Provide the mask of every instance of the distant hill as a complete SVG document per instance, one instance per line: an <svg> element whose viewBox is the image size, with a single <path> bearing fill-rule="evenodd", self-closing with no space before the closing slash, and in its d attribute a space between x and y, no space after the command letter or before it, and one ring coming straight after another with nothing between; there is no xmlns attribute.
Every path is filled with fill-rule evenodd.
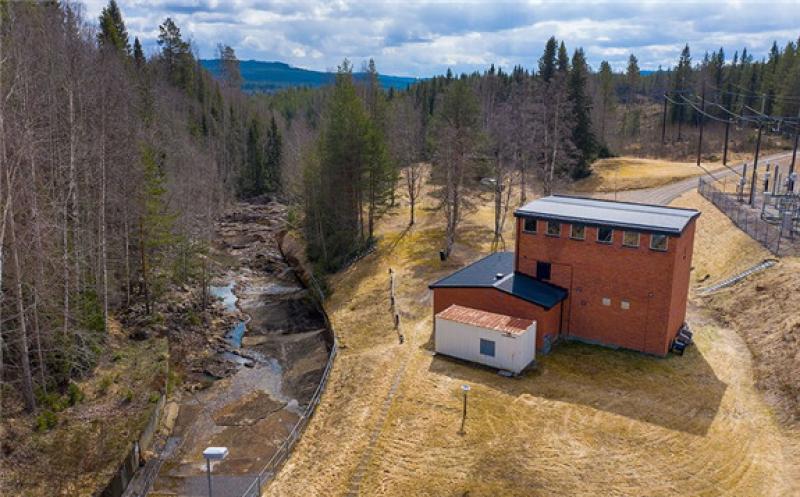
<svg viewBox="0 0 800 497"><path fill-rule="evenodd" d="M317 87L332 83L335 77L335 73L316 71L294 67L282 62L271 62L248 60L240 62L240 69L243 80L242 90L249 92L271 92L290 87ZM380 74L379 80L383 88L405 89L408 85L416 82L417 78L386 75ZM220 73L220 60L200 59L201 65L217 77ZM355 77L359 79L365 77L364 73L356 73Z"/></svg>

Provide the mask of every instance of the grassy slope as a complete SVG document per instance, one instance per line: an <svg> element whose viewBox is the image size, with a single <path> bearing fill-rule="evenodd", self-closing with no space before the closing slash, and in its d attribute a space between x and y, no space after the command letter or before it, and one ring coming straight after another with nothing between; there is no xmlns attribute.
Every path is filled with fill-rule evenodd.
<svg viewBox="0 0 800 497"><path fill-rule="evenodd" d="M699 168L695 162L675 162L659 159L653 159L633 157L616 157L596 161L592 165L593 174L589 177L579 181L571 186L572 190L579 193L609 192L658 187L677 181L702 175L708 171L712 172L726 170L721 162L703 162ZM743 161L748 161L752 160L751 154L735 154L731 153L729 157L729 164L737 164ZM764 151L762 157L773 153Z"/></svg>
<svg viewBox="0 0 800 497"><path fill-rule="evenodd" d="M168 353L167 339L155 338L139 342L130 340L121 331L117 322L112 321L107 348L102 355L103 359L91 376L78 384L86 398L82 403L58 413L58 426L45 433L34 432L30 417L7 420L7 435L13 435L3 442L14 446L13 452L4 459L0 489L8 495L39 496L90 496L104 487L116 471L145 425L154 406L151 396L162 390L165 379Z"/></svg>
<svg viewBox="0 0 800 497"><path fill-rule="evenodd" d="M702 299L703 304L719 320L737 329L744 338L754 357L755 380L758 386L766 392L768 400L777 407L777 415L791 423L800 422L800 316L797 311L800 307L800 259L795 257L781 258L778 265L767 271L757 274L734 286ZM710 275L709 282L722 280L721 268L725 265L742 270L772 255L740 230L732 228L731 222L719 211L694 192L677 200L676 204L703 209L705 221L700 227L699 249L709 255L698 262L696 276Z"/></svg>
<svg viewBox="0 0 800 497"><path fill-rule="evenodd" d="M267 491L268 496L343 495L352 490L354 477L362 474L361 495L493 496L498 495L595 495L601 488L606 495L788 495L797 489L797 434L779 425L772 410L754 386L752 360L745 341L732 329L719 324L695 309L690 320L697 331L697 344L685 356L663 359L575 344L561 345L541 361L540 369L516 380L501 378L493 371L431 355L431 300L426 284L489 251L491 206L486 198L480 211L466 217L454 258L442 265L436 256L442 240L439 213L423 208L418 226L405 232L406 208L399 209L381 224L382 238L379 251L334 278L335 295L327 305L343 348L317 414L287 465ZM746 249L731 265L721 258L714 235L734 229L710 216L701 217L694 266L716 279L761 258L763 254L733 233L724 237ZM400 346L391 322L387 291L389 266L399 271L398 293L406 342ZM461 409L460 384L472 384L467 436L458 436ZM372 438L375 446L371 457L363 456ZM399 381L396 395L390 394L393 381Z"/></svg>
<svg viewBox="0 0 800 497"><path fill-rule="evenodd" d="M593 175L574 184L574 190L578 192L610 192L661 186L679 180L697 176L704 172L693 163L685 162L672 162L660 160L625 157L612 158L599 160L592 164Z"/></svg>

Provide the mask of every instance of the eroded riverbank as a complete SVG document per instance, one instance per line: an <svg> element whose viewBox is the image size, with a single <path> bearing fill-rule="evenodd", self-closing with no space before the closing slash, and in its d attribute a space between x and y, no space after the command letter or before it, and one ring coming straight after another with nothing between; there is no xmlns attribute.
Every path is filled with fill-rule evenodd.
<svg viewBox="0 0 800 497"><path fill-rule="evenodd" d="M177 395L173 409L174 428L161 456L162 464L149 495L206 496L207 488L202 450L209 446L227 446L231 456L214 466L214 495L220 497L239 497L286 438L312 397L319 383L329 355L328 334L323 315L279 250L278 235L285 223L285 208L276 202L263 205L239 204L218 223L216 248L235 262L212 282L212 294L221 298L232 323L225 335L218 340L214 357L202 373L212 382L208 388Z"/></svg>

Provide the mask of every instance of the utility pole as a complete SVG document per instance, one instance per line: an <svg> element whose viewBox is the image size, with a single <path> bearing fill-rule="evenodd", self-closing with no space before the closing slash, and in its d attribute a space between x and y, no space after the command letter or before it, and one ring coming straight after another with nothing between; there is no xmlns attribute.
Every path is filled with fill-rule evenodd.
<svg viewBox="0 0 800 497"><path fill-rule="evenodd" d="M743 201L744 188L746 187L747 178L748 163L744 163L742 173L739 179L739 183L737 187L738 189L738 200L741 204Z"/></svg>
<svg viewBox="0 0 800 497"><path fill-rule="evenodd" d="M759 154L760 152L760 144L762 135L763 127L763 123L759 121L758 133L755 152L752 175L751 187L750 192L749 203L751 207L754 205L756 185L756 178Z"/></svg>
<svg viewBox="0 0 800 497"><path fill-rule="evenodd" d="M795 126L794 146L793 147L792 159L790 165L789 173L790 175L794 172L795 168L795 162L797 153L798 143L798 138L800 135L800 119ZM798 118L800 118L800 110L798 110Z"/></svg>
<svg viewBox="0 0 800 497"><path fill-rule="evenodd" d="M729 136L729 130L731 122L729 118L726 123L725 132L724 146L723 155L723 165L727 165L728 144Z"/></svg>
<svg viewBox="0 0 800 497"><path fill-rule="evenodd" d="M773 196L780 193L780 165L776 164L773 171L773 181L772 192Z"/></svg>
<svg viewBox="0 0 800 497"><path fill-rule="evenodd" d="M663 114L662 123L662 127L661 140L663 146L665 143L666 124L667 118L667 94L664 94Z"/></svg>
<svg viewBox="0 0 800 497"><path fill-rule="evenodd" d="M698 142L697 159L697 166L700 166L701 161L701 157L702 145L703 134L705 111L705 81L703 81L701 97L701 111L699 115L699 123L700 125Z"/></svg>

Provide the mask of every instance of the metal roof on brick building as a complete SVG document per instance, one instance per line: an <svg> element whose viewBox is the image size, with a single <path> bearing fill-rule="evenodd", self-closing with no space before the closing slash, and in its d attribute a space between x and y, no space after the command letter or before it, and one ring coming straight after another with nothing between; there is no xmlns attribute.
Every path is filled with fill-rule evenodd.
<svg viewBox="0 0 800 497"><path fill-rule="evenodd" d="M511 317L506 315L489 312L454 304L443 311L439 312L436 316L447 320L516 335L524 333L534 322L534 320Z"/></svg>
<svg viewBox="0 0 800 497"><path fill-rule="evenodd" d="M568 291L560 287L544 282L523 274L514 272L514 252L498 252L485 257L442 279L430 285L430 288L494 288L500 291L533 303L548 310L566 298Z"/></svg>
<svg viewBox="0 0 800 497"><path fill-rule="evenodd" d="M528 203L515 211L515 216L532 217L568 222L609 226L634 230L643 230L676 235L681 234L690 221L701 214L697 210L618 201L561 195L551 195Z"/></svg>

